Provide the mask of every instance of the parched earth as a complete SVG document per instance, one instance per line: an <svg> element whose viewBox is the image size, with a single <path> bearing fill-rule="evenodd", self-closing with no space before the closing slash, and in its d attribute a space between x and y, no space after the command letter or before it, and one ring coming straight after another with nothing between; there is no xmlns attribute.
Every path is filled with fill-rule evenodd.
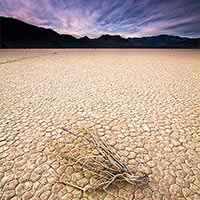
<svg viewBox="0 0 200 200"><path fill-rule="evenodd" d="M11 199L42 200L73 199L110 200L149 199L200 200L200 195L200 54L199 50L146 50L142 49L132 50L113 50L109 49L87 50L61 50L56 49L52 50L0 50L0 57L0 157L0 199L5 200ZM110 145L117 151L117 157L122 160L126 158L129 169L134 173L140 171L149 174L149 181L145 184L130 184L123 182L115 182L106 189L100 188L86 193L60 182L74 182L78 185L83 186L93 182L93 177L85 176L80 172L75 171L75 166L67 166L67 160L58 156L55 143L60 139L67 140L63 135L62 127L67 127L74 124L82 128L86 127L95 131ZM83 144L72 142L71 149L78 148ZM61 150L67 147L62 146Z"/></svg>

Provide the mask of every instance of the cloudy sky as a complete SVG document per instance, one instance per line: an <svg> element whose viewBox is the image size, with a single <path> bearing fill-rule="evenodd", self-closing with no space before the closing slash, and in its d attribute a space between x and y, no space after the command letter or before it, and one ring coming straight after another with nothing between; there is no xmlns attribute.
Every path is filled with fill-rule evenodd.
<svg viewBox="0 0 200 200"><path fill-rule="evenodd" d="M77 37L81 37L86 35L91 38L97 37L103 34L108 34L115 35L119 34L124 37L137 37L164 34L171 34L181 36L196 37L200 37L200 0L0 0L0 16L6 16L13 17L35 25L53 29L60 33L67 34L71 34Z"/></svg>

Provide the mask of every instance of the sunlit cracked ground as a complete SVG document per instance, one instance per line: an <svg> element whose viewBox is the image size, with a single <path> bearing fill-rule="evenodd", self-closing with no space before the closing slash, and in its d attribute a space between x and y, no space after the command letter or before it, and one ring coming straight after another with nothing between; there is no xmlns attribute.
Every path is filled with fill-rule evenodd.
<svg viewBox="0 0 200 200"><path fill-rule="evenodd" d="M141 49L133 50L105 50L101 49L95 50L55 50L0 50L0 97L0 199L5 200L10 199L14 200L21 199L34 200L39 199L43 200L72 199L110 200L149 199L200 200L200 194L200 105L200 50L145 50ZM55 141L62 136L61 127L66 127L70 124L76 124L81 127L88 127L94 130L118 151L118 158L126 157L128 161L128 166L133 172L142 171L149 174L149 182L144 186L133 185L119 182L115 183L105 190L101 188L95 191L84 194L73 187L58 183L58 179L65 182L70 180L80 185L86 185L92 181L92 177L85 177L80 173L75 172L73 167L66 166L66 162L56 156L54 144L48 142L50 137Z"/></svg>

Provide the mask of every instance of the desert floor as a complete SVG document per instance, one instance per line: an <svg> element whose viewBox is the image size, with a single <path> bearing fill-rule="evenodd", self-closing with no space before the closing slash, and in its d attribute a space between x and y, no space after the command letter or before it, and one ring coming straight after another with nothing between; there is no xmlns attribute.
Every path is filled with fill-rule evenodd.
<svg viewBox="0 0 200 200"><path fill-rule="evenodd" d="M116 50L108 49L83 49L61 50L57 49L45 50L30 50L0 50L0 171L0 199L6 200L29 199L33 200L58 199L81 199L102 200L115 199L121 200L128 199L173 199L179 200L186 199L200 200L200 194L200 70L200 50L164 50L140 49L134 50L120 49ZM127 164L133 173L140 171L149 174L149 181L145 184L130 184L122 182L115 182L105 190L101 188L84 194L79 190L58 182L64 182L71 181L83 187L92 182L92 177L75 172L75 166L67 166L65 160L56 153L58 139L64 139L62 127L74 126L73 125L94 130L116 150L118 158L127 158ZM81 147L81 142L77 148ZM62 150L66 147L62 146Z"/></svg>

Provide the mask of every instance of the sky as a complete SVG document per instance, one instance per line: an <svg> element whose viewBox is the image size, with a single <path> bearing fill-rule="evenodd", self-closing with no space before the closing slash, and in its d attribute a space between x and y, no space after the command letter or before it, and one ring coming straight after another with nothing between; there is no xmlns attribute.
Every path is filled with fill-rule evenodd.
<svg viewBox="0 0 200 200"><path fill-rule="evenodd" d="M130 37L139 37L165 34L189 37L200 37L200 0L0 0L0 15L2 16L13 17L34 25L41 26L47 28L51 28L57 32L63 34L70 34L78 38L86 35L90 38L97 38L103 34L120 35L125 38Z"/></svg>

